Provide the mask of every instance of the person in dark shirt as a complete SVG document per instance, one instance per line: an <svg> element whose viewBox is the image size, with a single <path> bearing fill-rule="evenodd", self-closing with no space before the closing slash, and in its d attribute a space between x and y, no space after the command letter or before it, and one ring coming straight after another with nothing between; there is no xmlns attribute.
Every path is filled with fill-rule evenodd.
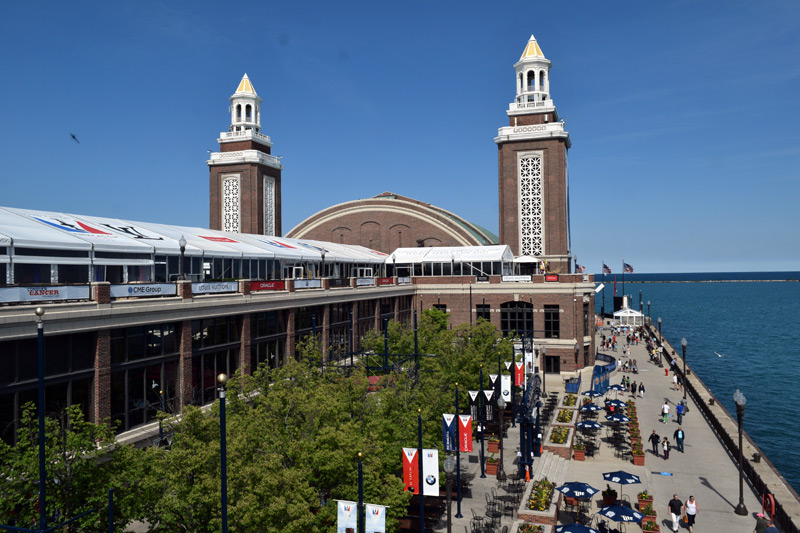
<svg viewBox="0 0 800 533"><path fill-rule="evenodd" d="M683 504L679 498L677 494L673 494L673 499L671 499L668 504L668 508L670 512L673 523L673 531L677 533L679 529L679 526L683 508Z"/></svg>
<svg viewBox="0 0 800 533"><path fill-rule="evenodd" d="M685 434L681 426L674 432L673 436L677 447L679 452L684 453L684 442Z"/></svg>
<svg viewBox="0 0 800 533"><path fill-rule="evenodd" d="M765 530L769 522L764 517L764 513L757 513L756 524L754 531L754 533L764 533Z"/></svg>
<svg viewBox="0 0 800 533"><path fill-rule="evenodd" d="M652 449L654 454L658 457L659 453L658 449L660 441L660 437L656 432L656 430L653 430L648 440L652 445Z"/></svg>
<svg viewBox="0 0 800 533"><path fill-rule="evenodd" d="M768 523L768 525L764 531L764 533L780 533L778 529L774 526L773 522L770 520Z"/></svg>

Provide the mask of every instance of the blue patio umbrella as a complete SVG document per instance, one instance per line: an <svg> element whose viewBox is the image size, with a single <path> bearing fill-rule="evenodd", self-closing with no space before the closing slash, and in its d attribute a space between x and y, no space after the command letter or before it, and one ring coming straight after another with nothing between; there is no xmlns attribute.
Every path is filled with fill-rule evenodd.
<svg viewBox="0 0 800 533"><path fill-rule="evenodd" d="M608 390L619 391L625 391L629 390L625 387L619 384L615 384L615 385L610 386Z"/></svg>
<svg viewBox="0 0 800 533"><path fill-rule="evenodd" d="M581 421L577 423L576 422L576 427L584 429L600 429L604 427L603 425L597 422L593 421Z"/></svg>
<svg viewBox="0 0 800 533"><path fill-rule="evenodd" d="M577 523L561 525L555 527L555 533L600 533L599 530Z"/></svg>
<svg viewBox="0 0 800 533"><path fill-rule="evenodd" d="M589 390L582 393L582 395L587 396L591 398L595 398L598 397L603 396L604 393L598 392L593 390Z"/></svg>
<svg viewBox="0 0 800 533"><path fill-rule="evenodd" d="M632 419L624 415L618 413L614 413L614 414L605 416L606 420L613 422L628 422Z"/></svg>
<svg viewBox="0 0 800 533"><path fill-rule="evenodd" d="M639 476L623 471L612 471L614 472L603 473L603 479L610 482L622 484L637 484L642 482Z"/></svg>
<svg viewBox="0 0 800 533"><path fill-rule="evenodd" d="M589 404L584 404L580 409L581 412L593 412L598 411L602 409L601 407L593 403L587 403Z"/></svg>
<svg viewBox="0 0 800 533"><path fill-rule="evenodd" d="M641 521L644 516L643 514L629 507L618 505L613 505L604 507L597 512L601 515L617 522L634 522L641 523Z"/></svg>
<svg viewBox="0 0 800 533"><path fill-rule="evenodd" d="M589 498L600 491L599 490L586 483L580 482L569 482L555 489L568 497L575 498Z"/></svg>
<svg viewBox="0 0 800 533"><path fill-rule="evenodd" d="M627 406L626 402L616 399L612 399L614 400L609 400L605 402L605 405L609 406L613 406L615 409L620 408L624 408Z"/></svg>

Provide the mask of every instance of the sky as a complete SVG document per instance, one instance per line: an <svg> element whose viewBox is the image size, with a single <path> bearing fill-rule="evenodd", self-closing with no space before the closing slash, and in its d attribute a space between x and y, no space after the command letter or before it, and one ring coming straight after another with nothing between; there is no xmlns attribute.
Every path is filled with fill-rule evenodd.
<svg viewBox="0 0 800 533"><path fill-rule="evenodd" d="M532 33L552 64L550 94L572 138L569 160L572 251L589 272L599 272L603 261L619 273L623 259L638 272L764 271L800 270L800 35L800 2L792 1L537 2L411 1L402 3L312 2L5 2L0 23L0 146L2 190L0 205L189 226L208 227L208 151L218 150L217 136L229 127L228 99L246 72L262 99L262 132L272 137L273 154L282 156L283 232L325 207L390 191L444 208L493 231L498 232L497 130L508 123L506 112L515 94L514 66Z"/></svg>

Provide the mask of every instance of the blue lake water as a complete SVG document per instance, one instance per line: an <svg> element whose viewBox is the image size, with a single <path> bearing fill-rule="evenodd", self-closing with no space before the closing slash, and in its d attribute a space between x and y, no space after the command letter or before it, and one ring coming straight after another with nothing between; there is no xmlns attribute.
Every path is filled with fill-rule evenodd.
<svg viewBox="0 0 800 533"><path fill-rule="evenodd" d="M782 273L626 274L625 293L631 296L630 307L638 310L640 290L646 314L648 299L652 321L662 318L662 332L671 345L679 352L681 338L687 338L687 362L730 413L736 413L732 395L738 387L747 398L743 427L794 488L800 488L800 423L796 423L795 388L800 372L800 329L797 322L800 309L800 283L796 281L746 282L727 281L690 282L708 280L761 280L800 279L800 272ZM606 275L606 313L613 307L613 276ZM596 299L598 313L602 304L602 293L597 293ZM621 275L617 275L618 295L622 295ZM595 280L601 280L603 275L596 275ZM724 355L719 358L714 351Z"/></svg>

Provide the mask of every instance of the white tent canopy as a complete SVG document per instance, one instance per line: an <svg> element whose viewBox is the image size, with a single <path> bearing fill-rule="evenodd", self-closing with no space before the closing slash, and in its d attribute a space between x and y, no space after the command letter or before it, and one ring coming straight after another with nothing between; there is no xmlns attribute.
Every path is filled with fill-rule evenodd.
<svg viewBox="0 0 800 533"><path fill-rule="evenodd" d="M613 313L614 321L621 326L638 326L643 325L643 321L644 317L643 313L634 310L629 308L625 308Z"/></svg>
<svg viewBox="0 0 800 533"><path fill-rule="evenodd" d="M387 264L447 263L452 262L458 263L481 262L511 262L515 259L508 245L493 245L491 246L471 246L461 247L399 248L384 258Z"/></svg>

